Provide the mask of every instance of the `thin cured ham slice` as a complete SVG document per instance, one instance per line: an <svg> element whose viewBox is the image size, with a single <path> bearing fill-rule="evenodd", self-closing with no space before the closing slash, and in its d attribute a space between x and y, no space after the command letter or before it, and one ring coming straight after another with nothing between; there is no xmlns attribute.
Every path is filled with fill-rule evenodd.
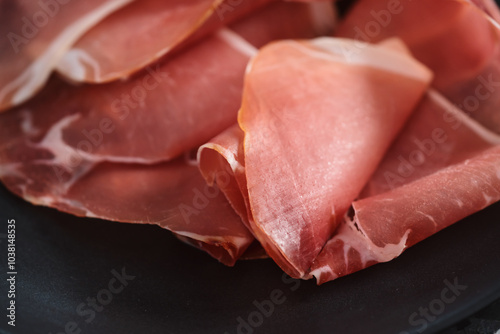
<svg viewBox="0 0 500 334"><path fill-rule="evenodd" d="M177 0L173 1L155 0L143 0L134 3L114 13L87 32L64 56L59 63L57 68L60 73L74 81L81 81L101 83L126 77L151 63L170 52L195 32L198 38L211 32L272 0L244 0L236 6L230 6L230 10L226 9L228 2L221 4L223 0Z"/></svg>
<svg viewBox="0 0 500 334"><path fill-rule="evenodd" d="M360 199L353 203L353 214L346 217L333 238L329 240L312 267L311 276L315 276L319 284L362 269L379 262L386 262L398 256L407 248L448 226L500 200L500 137L466 116L438 93L434 91L429 93L381 163ZM392 174L398 177L386 177Z"/></svg>
<svg viewBox="0 0 500 334"><path fill-rule="evenodd" d="M224 137L202 147L199 155L202 172L209 182L218 179L210 173L224 167L233 178L232 184L238 186L241 195L228 194L228 187L221 187L238 213L247 212L246 222L271 257L292 277L303 277L347 210L366 182L431 81L432 75L425 67L403 52L394 51L392 47L365 45L363 52L354 58L346 58L342 49L352 46L354 41L324 38L308 42L286 41L273 43L263 48L250 64L246 74L242 106L237 120L245 136L231 128ZM206 149L218 152L226 160L229 168L211 153ZM240 174L244 165L244 182ZM227 144L232 135L234 140L232 144ZM204 162L204 155L210 161Z"/></svg>
<svg viewBox="0 0 500 334"><path fill-rule="evenodd" d="M392 2L381 0L359 0L339 27L336 35L374 43L387 38L397 36L407 44L414 56L435 72L435 79L433 86L443 93L451 102L492 130L500 133L500 95L494 93L500 86L500 26L490 16L485 14L475 3L488 10L493 17L498 17L498 9L485 1L447 0L428 0ZM360 51L355 48L348 51L354 53Z"/></svg>
<svg viewBox="0 0 500 334"><path fill-rule="evenodd" d="M19 104L33 96L44 84L62 56L84 33L108 15L130 2L132 0L113 0L65 1L51 0L49 1L3 1L0 5L0 33L3 37L0 43L0 111Z"/></svg>
<svg viewBox="0 0 500 334"><path fill-rule="evenodd" d="M155 224L173 232L178 236L202 249L226 265L233 265L254 239L242 223L218 188L207 186L196 167L187 165L182 158L171 162L149 166L129 164L118 164L106 163L98 165L86 174L81 176L70 185L59 178L50 165L41 165L36 162L26 163L21 166L15 166L15 173L9 173L5 165L0 168L0 173L3 182L10 190L35 204L49 206L76 215L130 223ZM28 187L30 192L26 193Z"/></svg>
<svg viewBox="0 0 500 334"><path fill-rule="evenodd" d="M11 126L12 132L9 138L15 138L25 147L25 141L38 143L49 150L59 150L58 154L66 158L63 170L70 174L77 171L73 165L80 165L79 161L104 161L146 163L154 163L171 159L193 147L202 144L235 122L240 102L245 68L250 57L259 47L273 39L296 37L308 38L330 31L333 14L330 4L322 4L323 16L318 17L313 9L320 4L300 4L279 2L269 6L242 21L220 31L168 61L150 66L129 80L102 85L73 86L54 78L37 97L28 103L1 116L0 122ZM29 118L33 132L23 134L22 121ZM19 147L19 152L26 149Z"/></svg>

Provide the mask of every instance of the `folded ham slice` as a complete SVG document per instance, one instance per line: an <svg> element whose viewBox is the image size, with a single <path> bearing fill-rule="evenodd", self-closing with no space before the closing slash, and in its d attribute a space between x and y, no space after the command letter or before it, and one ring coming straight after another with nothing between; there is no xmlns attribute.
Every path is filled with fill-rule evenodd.
<svg viewBox="0 0 500 334"><path fill-rule="evenodd" d="M500 95L495 93L500 86L500 25L478 7L487 9L491 16L499 18L498 8L487 1L445 0L429 0L390 2L383 0L359 0L339 27L336 35L373 43L396 36L407 44L414 56L428 66L436 74L433 86L443 93L450 101L487 127L500 133ZM357 53L358 49L351 49L351 53Z"/></svg>
<svg viewBox="0 0 500 334"><path fill-rule="evenodd" d="M244 220L272 258L292 277L302 277L374 170L393 139L401 128L432 78L431 72L405 53L391 47L365 45L362 53L353 58L346 58L343 50L352 46L353 41L325 38L306 42L286 41L273 43L263 48L250 64L246 74L242 105L238 118L240 129L231 128L227 134L202 147L199 153L201 171L210 183L217 179L214 171L227 171L234 181L222 189L239 214L247 215ZM217 154L204 151L212 149L222 157L217 159ZM236 194L235 185L242 195Z"/></svg>
<svg viewBox="0 0 500 334"><path fill-rule="evenodd" d="M500 200L500 137L469 118L438 93L431 90L387 154L367 186L361 198L353 203L353 213L349 214L315 261L310 274L316 277L319 284L362 269L376 263L388 261L398 256L407 248L448 226Z"/></svg>
<svg viewBox="0 0 500 334"><path fill-rule="evenodd" d="M3 1L0 5L0 35L3 36L0 45L0 111L19 104L33 96L44 84L64 53L74 43L88 30L108 15L130 2L132 0L108 0L68 1L17 1Z"/></svg>
<svg viewBox="0 0 500 334"><path fill-rule="evenodd" d="M57 68L60 73L74 81L81 81L102 83L125 77L139 70L170 52L194 33L199 38L273 0L246 0L236 5L230 5L231 1L227 1L221 5L222 0L177 0L173 1L155 0L140 0L114 13L87 32L64 56L59 63ZM229 5L230 10L226 9Z"/></svg>

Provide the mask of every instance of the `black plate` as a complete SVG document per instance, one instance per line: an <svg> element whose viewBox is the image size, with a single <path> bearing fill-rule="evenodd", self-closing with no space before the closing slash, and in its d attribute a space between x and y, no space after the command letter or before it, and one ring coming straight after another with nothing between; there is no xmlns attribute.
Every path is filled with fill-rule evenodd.
<svg viewBox="0 0 500 334"><path fill-rule="evenodd" d="M378 265L318 287L313 281L296 281L283 276L281 270L270 260L240 262L233 268L225 267L198 250L182 244L168 232L155 226L130 225L90 219L81 219L46 208L33 206L12 195L0 186L1 250L1 333L91 333L95 334L124 333L349 333L417 333L425 327L424 333L433 333L471 314L500 296L500 202L452 226L408 250L396 260ZM16 219L16 327L7 326L6 314L6 227L8 219ZM114 278L113 271L121 272L123 268L129 277L124 287ZM97 305L106 304L92 315L86 299L98 297ZM446 287L457 283L456 296Z"/></svg>

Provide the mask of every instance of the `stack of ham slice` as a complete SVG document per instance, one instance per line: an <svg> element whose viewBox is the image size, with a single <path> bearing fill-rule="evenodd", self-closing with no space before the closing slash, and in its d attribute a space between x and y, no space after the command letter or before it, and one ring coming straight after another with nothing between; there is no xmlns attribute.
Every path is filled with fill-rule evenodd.
<svg viewBox="0 0 500 334"><path fill-rule="evenodd" d="M31 202L78 215L132 223L158 224L227 265L259 253L244 254L252 243L257 244L291 277L307 279L315 277L320 284L398 256L408 247L500 199L500 94L496 91L500 85L500 42L499 11L489 1L429 0L390 2L379 0L359 0L329 38L336 20L331 2L317 1L290 2L265 0L253 1L168 1L147 0L141 1L109 1L108 6L79 9L83 24L54 16L54 21L22 47L19 60L6 54L0 73L11 73L0 80L0 108L19 105L0 115L0 179L13 192ZM19 6L8 9L19 19L38 9ZM35 94L46 80L47 84L30 101L20 104ZM68 13L77 7L67 3ZM58 73L47 80L53 69Z"/></svg>
<svg viewBox="0 0 500 334"><path fill-rule="evenodd" d="M335 19L331 3L304 4L276 2L247 16L167 58L150 65L126 81L116 81L103 85L71 85L54 76L39 95L28 102L0 115L0 178L10 190L34 203L54 207L73 214L125 222L157 224L174 232L204 249L226 264L232 265L254 239L216 187L208 187L192 161L184 158L184 153L202 144L235 122L241 98L245 68L251 56L263 45L274 39L309 38L330 33Z"/></svg>

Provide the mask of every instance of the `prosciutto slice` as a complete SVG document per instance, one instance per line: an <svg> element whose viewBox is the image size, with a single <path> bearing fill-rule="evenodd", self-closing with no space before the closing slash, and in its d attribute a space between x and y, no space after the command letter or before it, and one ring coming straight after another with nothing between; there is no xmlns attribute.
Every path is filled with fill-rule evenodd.
<svg viewBox="0 0 500 334"><path fill-rule="evenodd" d="M218 177L209 174L221 168L225 163L204 150L211 149L219 153L227 162L229 173L242 195L235 194L233 189L221 187L239 214L246 212L247 216L244 220L271 257L292 277L303 277L347 210L366 182L430 82L432 75L427 69L404 52L394 51L392 47L366 45L362 54L355 58L347 59L341 50L352 45L353 41L326 38L306 42L286 41L273 43L263 48L250 64L246 75L242 106L237 120L244 136L232 127L226 137L216 139L214 143L203 146L199 154L202 172L210 183ZM231 143L228 139L231 135L235 140ZM203 162L205 154L210 161ZM241 177L243 165L245 178Z"/></svg>
<svg viewBox="0 0 500 334"><path fill-rule="evenodd" d="M0 35L3 36L0 46L0 111L19 104L33 96L44 84L64 53L74 43L88 30L108 15L130 2L132 0L97 0L62 2L53 0L49 1L2 1L0 5Z"/></svg>
<svg viewBox="0 0 500 334"><path fill-rule="evenodd" d="M233 265L254 239L242 223L218 188L207 186L196 167L190 166L181 158L171 162L149 166L129 164L118 164L106 163L96 166L86 174L74 179L71 184L60 178L52 166L41 161L33 161L28 163L7 165L3 164L0 168L0 175L4 184L13 192L38 205L49 206L76 215L130 223L155 224L173 232L178 236L208 253L226 265Z"/></svg>
<svg viewBox="0 0 500 334"><path fill-rule="evenodd" d="M500 136L486 129L465 115L437 92L431 90L387 154L365 189L361 198L353 203L353 212L349 214L315 261L310 274L316 277L319 284L362 269L376 263L388 261L398 256L407 248L448 226L500 200Z"/></svg>
<svg viewBox="0 0 500 334"><path fill-rule="evenodd" d="M134 3L111 15L84 35L64 56L59 63L57 68L60 73L74 81L81 81L101 83L110 81L128 76L170 52L189 37L196 31L196 38L207 34L261 6L272 0L244 1L236 6L230 5L231 1L227 1L221 5L222 0L177 0L173 1L155 0L143 0Z"/></svg>
<svg viewBox="0 0 500 334"><path fill-rule="evenodd" d="M451 102L492 130L500 133L500 115L498 111L500 107L500 95L495 93L500 85L500 32L498 23L480 9L477 5L487 9L493 17L498 17L498 9L487 1L443 0L429 0L390 2L379 0L360 0L339 27L336 35L374 43L395 36L401 38L408 46L415 57L432 69L436 76L433 86L443 93ZM357 48L349 51L356 54Z"/></svg>

